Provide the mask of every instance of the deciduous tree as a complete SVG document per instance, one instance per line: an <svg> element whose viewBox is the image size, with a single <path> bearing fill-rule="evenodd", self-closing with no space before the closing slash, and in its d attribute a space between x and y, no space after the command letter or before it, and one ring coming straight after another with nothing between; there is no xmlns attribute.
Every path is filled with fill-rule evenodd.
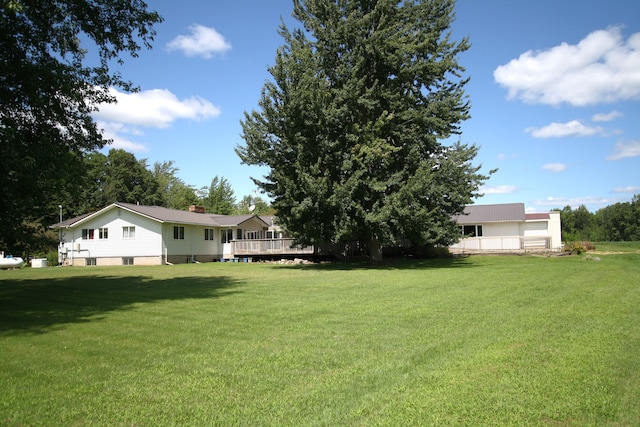
<svg viewBox="0 0 640 427"><path fill-rule="evenodd" d="M283 24L279 31L284 40L271 69L272 81L265 83L259 103L260 110L246 113L242 125L245 144L235 149L243 162L252 165L266 165L271 169L263 180L254 179L256 185L270 195L280 223L299 243L310 244L329 242L337 249L353 241L374 260L382 260L381 247L409 238L415 246L448 245L459 238L459 230L451 219L477 196L480 185L487 179L472 163L478 147L446 142L460 133L460 123L469 117L470 105L463 89L467 81L456 57L469 48L468 40L452 41L449 28L454 17L454 0L353 0L294 0L294 17L305 27L290 30Z"/></svg>
<svg viewBox="0 0 640 427"><path fill-rule="evenodd" d="M602 229L602 239L608 241L640 241L640 195L634 195L631 202L617 203L598 210L595 214L595 222L599 224Z"/></svg>
<svg viewBox="0 0 640 427"><path fill-rule="evenodd" d="M162 206L172 209L186 210L190 205L199 203L199 199L194 188L188 185L177 176L179 169L174 166L174 161L166 161L162 162L155 162L152 173L157 183Z"/></svg>
<svg viewBox="0 0 640 427"><path fill-rule="evenodd" d="M64 193L67 184L78 181L84 153L101 147L106 143L90 115L99 103L116 101L107 93L110 86L132 91L133 85L112 69L116 60L121 62L123 53L136 56L142 46L149 47L154 35L153 25L162 20L156 12L150 11L142 0L50 0L44 1L12 0L0 2L0 140L3 146L0 161L0 244L10 250L23 233L22 226L47 215L57 218L56 195Z"/></svg>
<svg viewBox="0 0 640 427"><path fill-rule="evenodd" d="M204 199L204 204L207 211L211 213L229 215L234 212L235 202L235 195L230 183L223 177L216 176L212 179L211 184L208 188L207 196Z"/></svg>
<svg viewBox="0 0 640 427"><path fill-rule="evenodd" d="M247 214L264 215L273 215L275 212L271 206L265 201L261 198L255 195L245 195L236 206L236 213L243 215Z"/></svg>
<svg viewBox="0 0 640 427"><path fill-rule="evenodd" d="M139 203L145 205L162 205L163 198L160 192L158 182L152 173L148 168L146 159L137 159L133 154L121 149L111 149L107 155L97 152L90 153L87 157L86 167L85 184L82 194L78 203L79 209L78 214L90 212L104 207L112 202Z"/></svg>

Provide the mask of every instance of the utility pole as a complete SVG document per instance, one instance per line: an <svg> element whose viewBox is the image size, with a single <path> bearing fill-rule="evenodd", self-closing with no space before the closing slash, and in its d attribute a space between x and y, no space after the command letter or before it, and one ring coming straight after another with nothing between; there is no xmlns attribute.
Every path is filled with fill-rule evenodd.
<svg viewBox="0 0 640 427"><path fill-rule="evenodd" d="M61 225L60 225L62 221L62 205L58 205L59 211L59 235L58 256L58 265L62 265L62 238Z"/></svg>

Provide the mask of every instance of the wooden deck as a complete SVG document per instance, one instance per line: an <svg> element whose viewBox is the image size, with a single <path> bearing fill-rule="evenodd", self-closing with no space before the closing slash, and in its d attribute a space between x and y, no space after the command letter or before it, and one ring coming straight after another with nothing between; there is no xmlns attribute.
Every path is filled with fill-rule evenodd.
<svg viewBox="0 0 640 427"><path fill-rule="evenodd" d="M232 252L236 257L249 256L270 256L279 255L283 256L292 255L313 255L315 251L313 246L297 247L293 247L293 239L255 239L250 240L238 240L232 241Z"/></svg>

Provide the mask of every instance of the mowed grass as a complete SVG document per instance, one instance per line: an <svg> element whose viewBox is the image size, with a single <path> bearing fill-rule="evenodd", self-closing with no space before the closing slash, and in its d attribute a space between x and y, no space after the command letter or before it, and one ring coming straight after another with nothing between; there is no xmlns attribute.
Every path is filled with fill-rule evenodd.
<svg viewBox="0 0 640 427"><path fill-rule="evenodd" d="M595 252L623 253L640 253L640 242L594 242Z"/></svg>
<svg viewBox="0 0 640 427"><path fill-rule="evenodd" d="M0 426L114 426L225 425L262 426L399 426L420 425L617 426L640 425L640 254L628 254L600 255L601 261L587 261L584 257L480 256L458 259L396 262L380 267L341 263L310 266L288 266L257 264L207 264L154 267L52 268L0 272Z"/></svg>

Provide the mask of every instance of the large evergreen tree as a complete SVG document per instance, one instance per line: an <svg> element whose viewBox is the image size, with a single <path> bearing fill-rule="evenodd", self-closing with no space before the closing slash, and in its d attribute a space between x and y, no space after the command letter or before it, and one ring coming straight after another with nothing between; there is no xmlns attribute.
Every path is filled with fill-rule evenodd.
<svg viewBox="0 0 640 427"><path fill-rule="evenodd" d="M270 195L280 223L299 243L312 244L331 242L336 249L355 243L374 259L381 260L381 246L394 244L407 237L417 248L440 244L447 245L459 238L459 230L451 218L469 204L487 178L472 163L478 148L457 143L447 145L444 141L460 133L460 123L469 117L470 106L463 89L468 80L462 77L464 69L457 63L457 55L470 47L467 40L451 41L449 28L454 16L454 0L294 0L294 16L305 28L290 30L283 24L279 30L284 41L270 70L273 80L265 84L259 104L260 110L246 113L242 123L245 145L235 149L244 163L269 166L270 170L264 180L255 180L256 184Z"/></svg>
<svg viewBox="0 0 640 427"><path fill-rule="evenodd" d="M0 160L0 245L9 250L17 247L20 240L25 238L25 225L48 214L57 219L57 205L67 199L64 195L72 183L77 182L82 170L82 157L85 152L103 147L105 143L90 114L98 103L115 101L108 93L109 86L132 90L132 85L111 69L115 59L120 60L123 53L136 56L142 45L149 47L154 35L153 25L161 21L159 14L148 10L143 0L12 0L0 2L0 141L2 145ZM94 54L90 60L84 57L87 52Z"/></svg>

